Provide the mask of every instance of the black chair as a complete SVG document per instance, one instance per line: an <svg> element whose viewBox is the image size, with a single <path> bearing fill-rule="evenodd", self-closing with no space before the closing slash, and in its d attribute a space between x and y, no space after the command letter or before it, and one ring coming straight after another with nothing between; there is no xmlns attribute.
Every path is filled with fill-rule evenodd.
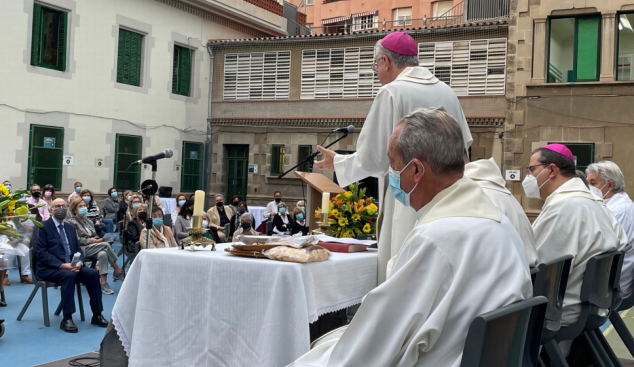
<svg viewBox="0 0 634 367"><path fill-rule="evenodd" d="M35 255L32 247L29 251L30 264L32 272L34 288L28 299L17 318L17 321L21 321L25 313L40 288L42 291L42 300L44 323L46 327L50 327L48 304L48 288L57 288L60 286L53 282L42 281L37 279ZM81 283L77 281L76 290L78 301L81 321L85 321L85 317L81 289ZM57 316L61 311L61 301L55 313Z"/></svg>
<svg viewBox="0 0 634 367"><path fill-rule="evenodd" d="M164 217L163 224L171 229L173 224L172 222L171 213L167 213L169 214L164 214Z"/></svg>
<svg viewBox="0 0 634 367"><path fill-rule="evenodd" d="M587 346L583 350L591 358L593 366L602 367L621 366L599 328L608 320L610 310L613 306L615 297L620 297L619 279L623 253L618 251L614 251L598 255L588 260L581 289L580 298L582 302L580 316L576 322L560 329L555 338L556 342L577 340L577 346L583 342ZM575 366L584 353L574 345L567 362L564 358L556 343L549 343L552 347L557 349L559 353L549 353L552 363L558 366L570 365Z"/></svg>
<svg viewBox="0 0 634 367"><path fill-rule="evenodd" d="M563 303L572 262L573 255L566 255L538 265L538 271L534 274L533 291L533 296L545 296L548 300L544 323L544 327L541 338L541 344L549 355L555 355L550 359L555 361L555 365L559 367L568 365L557 365L556 361L560 361L564 358L556 344L555 337L561 326L561 319L563 311Z"/></svg>
<svg viewBox="0 0 634 367"><path fill-rule="evenodd" d="M628 329L621 317L618 311L624 311L634 307L634 293L627 298L622 300L614 309L614 312L610 313L609 319L611 323L632 356L634 357L634 338Z"/></svg>
<svg viewBox="0 0 634 367"><path fill-rule="evenodd" d="M271 236L273 232L273 222L274 221L270 220L266 222L266 235Z"/></svg>
<svg viewBox="0 0 634 367"><path fill-rule="evenodd" d="M466 339L461 363L461 367L532 367L537 366L540 340L547 301L545 297L540 296L514 303L476 317L470 325Z"/></svg>

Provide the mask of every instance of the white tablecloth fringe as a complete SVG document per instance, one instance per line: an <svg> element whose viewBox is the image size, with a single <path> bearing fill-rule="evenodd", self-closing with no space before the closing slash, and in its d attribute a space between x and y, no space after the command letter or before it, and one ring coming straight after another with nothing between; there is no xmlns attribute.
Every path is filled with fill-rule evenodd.
<svg viewBox="0 0 634 367"><path fill-rule="evenodd" d="M316 313L309 315L309 323L313 323L318 320L319 317L325 314L341 310L361 303L363 298L364 297L359 297L352 300L344 302L334 305L318 309Z"/></svg>
<svg viewBox="0 0 634 367"><path fill-rule="evenodd" d="M120 341L121 341L123 347L127 357L129 358L130 356L131 343L124 329L121 324L115 308L112 309L111 316L112 321Z"/></svg>

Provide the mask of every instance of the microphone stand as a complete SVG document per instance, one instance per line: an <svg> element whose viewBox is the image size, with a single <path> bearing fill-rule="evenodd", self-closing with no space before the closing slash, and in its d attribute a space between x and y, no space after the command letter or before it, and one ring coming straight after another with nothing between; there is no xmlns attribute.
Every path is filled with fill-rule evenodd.
<svg viewBox="0 0 634 367"><path fill-rule="evenodd" d="M152 212L154 200L154 194L150 195L148 210L148 214L146 218L146 249L150 249L150 232L152 228ZM150 163L152 167L152 182L157 182L155 181L157 170L157 165L156 160Z"/></svg>
<svg viewBox="0 0 634 367"><path fill-rule="evenodd" d="M301 165L307 162L313 161L317 155L321 153L317 150L316 152L310 155L296 165L291 168L285 172L279 175L277 178L282 178L292 171L294 170ZM343 135L326 146L323 148L328 148L346 137L347 137L348 133L347 131L343 133Z"/></svg>

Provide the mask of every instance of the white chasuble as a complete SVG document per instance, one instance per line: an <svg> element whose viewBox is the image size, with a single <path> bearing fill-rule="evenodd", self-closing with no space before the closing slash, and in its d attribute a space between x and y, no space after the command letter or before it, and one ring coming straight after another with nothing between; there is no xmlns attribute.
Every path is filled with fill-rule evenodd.
<svg viewBox="0 0 634 367"><path fill-rule="evenodd" d="M336 330L315 343L315 347L291 365L295 367L318 366L394 366L459 367L469 325L475 317L508 304L532 297L532 288L528 262L522 241L510 222L473 181L465 177L441 192L426 206L422 217L408 236L401 249L389 278L367 295L350 325Z"/></svg>
<svg viewBox="0 0 634 367"><path fill-rule="evenodd" d="M549 196L544 203L541 214L534 220L533 227L538 255L541 262L545 262L569 254L574 255L563 304L562 326L570 325L578 319L581 307L580 294L583 277L588 260L592 257L605 252L617 250L621 246L619 240L612 227L610 220L583 182L578 178L572 178L563 184Z"/></svg>
<svg viewBox="0 0 634 367"><path fill-rule="evenodd" d="M343 187L370 176L379 178L379 198L378 249L379 255L378 284L386 280L386 266L389 259L397 254L405 238L421 215L409 207L405 207L395 199L389 187L387 176L389 164L387 153L388 142L396 126L403 117L420 108L427 107L443 107L458 123L462 131L466 152L471 144L472 138L458 98L449 86L437 79L425 67L408 67L393 81L380 89L372 105L359 136L356 146L356 153L349 155L336 155L334 161L335 170L338 182Z"/></svg>
<svg viewBox="0 0 634 367"><path fill-rule="evenodd" d="M522 207L509 190L505 187L506 182L493 158L468 163L465 167L465 175L473 180L479 185L492 201L508 218L518 232L524 244L527 254L530 267L536 267L539 262L537 254L532 226Z"/></svg>

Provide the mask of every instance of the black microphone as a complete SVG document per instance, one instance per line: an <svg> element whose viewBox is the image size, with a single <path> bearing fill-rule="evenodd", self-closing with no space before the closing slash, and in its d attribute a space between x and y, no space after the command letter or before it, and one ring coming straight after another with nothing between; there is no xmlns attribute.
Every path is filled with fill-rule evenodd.
<svg viewBox="0 0 634 367"><path fill-rule="evenodd" d="M132 165L137 165L149 163L152 163L160 159L166 158L170 158L174 155L171 149L165 149L165 150L157 154L150 156L145 157L140 160L133 162Z"/></svg>
<svg viewBox="0 0 634 367"><path fill-rule="evenodd" d="M355 128L354 125L349 125L348 127L344 127L337 129L336 129L331 132L345 133L345 134L354 132Z"/></svg>

